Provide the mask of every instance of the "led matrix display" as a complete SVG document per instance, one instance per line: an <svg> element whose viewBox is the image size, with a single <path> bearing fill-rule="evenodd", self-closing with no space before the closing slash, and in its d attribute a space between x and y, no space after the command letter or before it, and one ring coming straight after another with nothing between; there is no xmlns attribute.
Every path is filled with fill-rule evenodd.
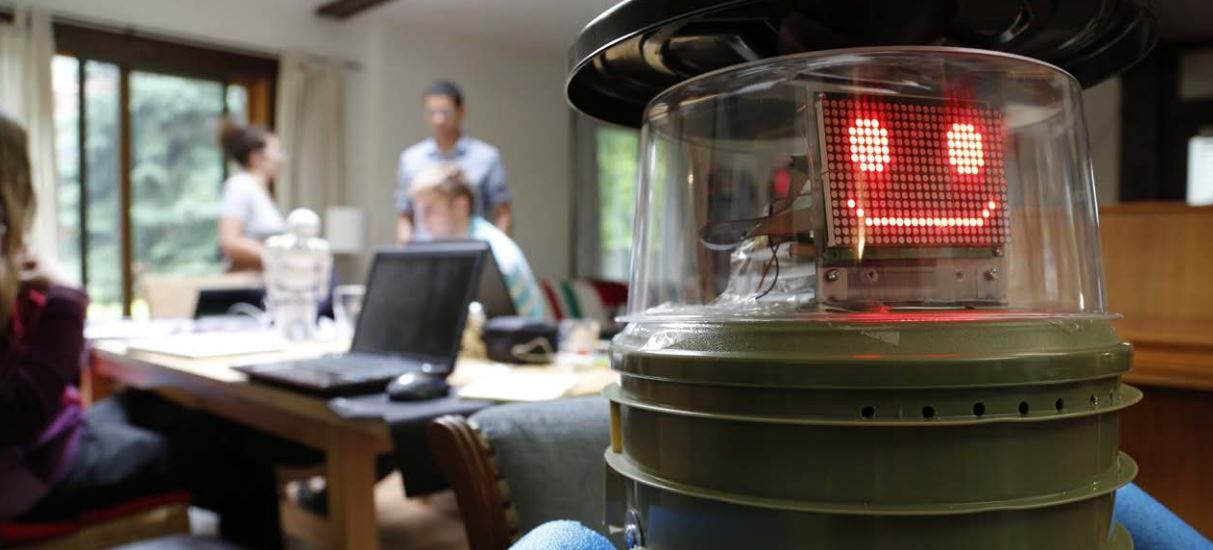
<svg viewBox="0 0 1213 550"><path fill-rule="evenodd" d="M989 246L1007 242L1009 234L1006 216L1007 185L1003 170L1002 113L976 103L916 98L874 98L822 93L818 102L819 125L827 185L828 246L905 247L909 246L964 247Z"/></svg>

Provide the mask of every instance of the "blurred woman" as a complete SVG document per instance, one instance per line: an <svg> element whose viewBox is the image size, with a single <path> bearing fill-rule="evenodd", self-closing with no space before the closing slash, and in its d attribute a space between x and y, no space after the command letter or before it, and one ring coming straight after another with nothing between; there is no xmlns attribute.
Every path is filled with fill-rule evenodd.
<svg viewBox="0 0 1213 550"><path fill-rule="evenodd" d="M285 232L285 222L270 193L271 182L277 177L286 159L277 137L263 128L256 126L240 126L226 120L220 135L220 144L226 155L242 169L224 182L219 212L219 243L230 271L261 270L261 252L265 238Z"/></svg>
<svg viewBox="0 0 1213 550"><path fill-rule="evenodd" d="M141 497L183 488L190 492L193 504L214 510L220 515L219 533L226 539L255 549L283 547L274 466L279 463L314 464L323 459L318 453L199 412L180 407L151 393L129 390L84 409L77 388L85 351L84 328L87 299L82 292L35 274L36 264L25 247L25 235L36 210L24 129L0 111L0 519L42 522L68 520L88 511L113 506Z"/></svg>
<svg viewBox="0 0 1213 550"><path fill-rule="evenodd" d="M35 195L31 184L25 130L0 112L0 420L0 517L54 520L77 515L80 511L103 507L171 488L169 454L165 441L156 434L130 424L122 407L112 400L83 411L77 388L84 349L83 332L87 299L81 291L55 283L33 272L35 265L26 252L24 237L35 212Z"/></svg>

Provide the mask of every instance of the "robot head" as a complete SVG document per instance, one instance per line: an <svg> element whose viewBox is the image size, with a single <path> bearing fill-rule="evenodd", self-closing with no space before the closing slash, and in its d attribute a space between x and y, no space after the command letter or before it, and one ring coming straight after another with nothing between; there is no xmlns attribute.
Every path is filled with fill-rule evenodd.
<svg viewBox="0 0 1213 550"><path fill-rule="evenodd" d="M313 210L305 208L299 208L290 212L286 220L288 233L302 239L305 238L313 238L319 236L320 226L320 221L319 217Z"/></svg>

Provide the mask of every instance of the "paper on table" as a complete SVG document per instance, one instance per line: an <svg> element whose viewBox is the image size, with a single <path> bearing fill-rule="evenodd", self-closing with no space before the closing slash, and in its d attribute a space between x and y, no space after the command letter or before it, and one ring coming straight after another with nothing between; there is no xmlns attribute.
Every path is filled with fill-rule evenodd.
<svg viewBox="0 0 1213 550"><path fill-rule="evenodd" d="M189 319L165 319L150 321L119 320L105 321L89 321L86 325L84 333L86 339L92 341L102 340L147 339L161 337L179 333L191 332L193 328L193 321Z"/></svg>
<svg viewBox="0 0 1213 550"><path fill-rule="evenodd" d="M132 340L127 344L128 350L162 354L195 359L279 352L285 349L287 343L275 332L269 331L229 333L218 332L181 334L175 334L162 337Z"/></svg>
<svg viewBox="0 0 1213 550"><path fill-rule="evenodd" d="M571 373L553 372L549 370L525 370L520 367L491 372L475 378L465 385L456 390L460 397L467 399L477 399L497 401L541 401L562 398L578 384L578 375Z"/></svg>

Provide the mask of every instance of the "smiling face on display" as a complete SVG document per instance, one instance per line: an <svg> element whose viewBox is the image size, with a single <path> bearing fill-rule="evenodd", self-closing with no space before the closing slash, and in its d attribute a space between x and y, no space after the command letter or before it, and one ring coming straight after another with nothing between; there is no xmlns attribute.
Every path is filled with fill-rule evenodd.
<svg viewBox="0 0 1213 550"><path fill-rule="evenodd" d="M1002 120L1000 112L975 103L947 100L885 98L875 99L823 94L818 104L823 157L829 181L827 214L829 245L845 247L966 247L998 245L1007 241L1008 231L1006 214L1007 184L1003 166Z"/></svg>

